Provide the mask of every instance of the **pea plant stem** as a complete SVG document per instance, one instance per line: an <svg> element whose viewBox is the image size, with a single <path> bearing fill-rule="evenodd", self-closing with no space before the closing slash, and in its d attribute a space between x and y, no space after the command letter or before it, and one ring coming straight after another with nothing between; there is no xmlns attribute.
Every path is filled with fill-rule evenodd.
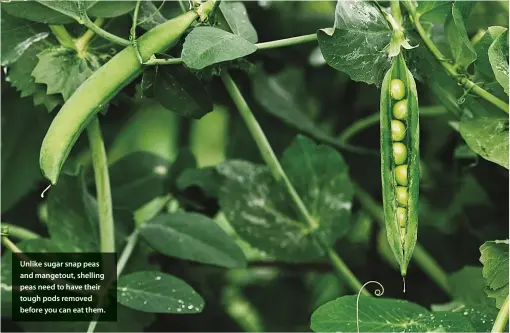
<svg viewBox="0 0 510 333"><path fill-rule="evenodd" d="M89 140L91 154L91 158L94 172L97 197L99 217L100 245L101 252L106 252L115 253L115 234L111 193L106 152L98 118L96 115L90 122L87 128L87 132ZM97 324L97 320L92 320L89 324L87 332L93 333Z"/></svg>
<svg viewBox="0 0 510 333"><path fill-rule="evenodd" d="M139 232L140 231L136 230L128 237L128 240L118 260L117 265L117 279L121 275L130 257L131 256L139 238Z"/></svg>
<svg viewBox="0 0 510 333"><path fill-rule="evenodd" d="M258 50L270 49L289 46L296 45L317 40L316 33L306 35L293 37L284 39L267 42L259 43L255 44ZM183 62L182 58L173 58L169 59L152 59L144 63L144 65L170 65L179 64Z"/></svg>
<svg viewBox="0 0 510 333"><path fill-rule="evenodd" d="M502 305L493 325L491 332L494 333L505 332L505 328L509 318L509 297L507 296L503 304Z"/></svg>
<svg viewBox="0 0 510 333"><path fill-rule="evenodd" d="M290 46L310 42L317 40L317 33L310 34L283 39L266 42L259 43L255 44L258 50L276 48Z"/></svg>
<svg viewBox="0 0 510 333"><path fill-rule="evenodd" d="M458 83L466 89L471 91L480 97L507 113L509 113L509 105L492 94L477 85L466 77L457 72L456 66L449 63L427 34L420 22L420 15L416 11L414 4L410 0L405 0L404 4L408 10L409 14L411 15L412 21L421 38L437 60L440 62L443 67L451 77L456 79Z"/></svg>
<svg viewBox="0 0 510 333"><path fill-rule="evenodd" d="M418 243L417 243L414 250L412 259L446 294L450 295L450 287L449 287L447 275L434 258ZM384 227L384 213L382 207L363 189L358 185L354 183L355 191L355 196L357 199L368 213Z"/></svg>
<svg viewBox="0 0 510 333"><path fill-rule="evenodd" d="M268 140L239 89L230 75L227 71L222 71L221 78L227 91L240 113L265 162L269 168L275 180L285 186L297 209L304 219L312 231L312 235L316 235L313 231L318 228L318 224L309 213L308 210L290 181L278 160ZM360 290L362 285L360 282L343 261L333 250L325 245L322 239L318 239L319 243L323 246L331 262L341 277L346 280L350 287L355 291ZM368 291L362 290L362 294L369 295Z"/></svg>
<svg viewBox="0 0 510 333"><path fill-rule="evenodd" d="M1 223L2 227L2 231L5 227L7 229L8 235L22 240L40 238L41 236L25 228L14 225L7 223L3 222Z"/></svg>
<svg viewBox="0 0 510 333"><path fill-rule="evenodd" d="M141 4L140 0L137 0L136 3L133 15L132 24L132 26L130 32L130 37L131 41L134 41L136 38L136 29L138 22L138 17L140 5Z"/></svg>
<svg viewBox="0 0 510 333"><path fill-rule="evenodd" d="M95 34L94 30L88 29L86 32L75 41L75 47L79 55L83 55L86 50L89 43L92 38ZM104 23L104 19L103 18L99 18L93 23L99 27Z"/></svg>
<svg viewBox="0 0 510 333"><path fill-rule="evenodd" d="M60 25L49 25L50 29L61 45L67 47L75 49L75 44L74 40L70 34L68 32L64 26Z"/></svg>
<svg viewBox="0 0 510 333"><path fill-rule="evenodd" d="M380 118L380 113L375 113L371 115L361 119L356 122L344 130L338 138L339 142L345 144L354 136L358 133L372 126L379 124ZM419 111L420 116L435 116L447 113L445 107L441 105L437 105L435 106L421 107Z"/></svg>
<svg viewBox="0 0 510 333"><path fill-rule="evenodd" d="M6 248L7 247L12 253L22 253L22 251L6 236L2 236L2 242Z"/></svg>
<svg viewBox="0 0 510 333"><path fill-rule="evenodd" d="M400 25L402 24L402 16L400 8L400 4L399 0L392 0L390 1L391 11L393 16L396 22Z"/></svg>
<svg viewBox="0 0 510 333"><path fill-rule="evenodd" d="M83 19L83 23L86 27L94 32L98 35L112 42L120 45L125 46L131 45L131 42L128 40L115 35L105 30L104 30L93 22L92 21L87 15Z"/></svg>
<svg viewBox="0 0 510 333"><path fill-rule="evenodd" d="M112 202L109 176L108 171L108 166L103 138L101 132L99 121L96 115L90 122L87 128L87 132L89 140L93 167L97 192L97 198L99 213L100 241L101 252L115 252L114 225Z"/></svg>

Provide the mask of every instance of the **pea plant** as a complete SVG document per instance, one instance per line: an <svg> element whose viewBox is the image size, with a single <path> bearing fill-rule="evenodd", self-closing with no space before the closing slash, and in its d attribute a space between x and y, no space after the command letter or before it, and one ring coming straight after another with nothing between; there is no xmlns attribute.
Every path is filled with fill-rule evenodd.
<svg viewBox="0 0 510 333"><path fill-rule="evenodd" d="M2 126L2 240L1 285L2 324L13 330L64 332L223 331L410 332L508 332L509 301L508 278L508 173L509 161L508 90L508 2L502 1L225 1L101 1L63 0L1 2ZM12 257L23 252L117 252L117 322L12 322Z"/></svg>

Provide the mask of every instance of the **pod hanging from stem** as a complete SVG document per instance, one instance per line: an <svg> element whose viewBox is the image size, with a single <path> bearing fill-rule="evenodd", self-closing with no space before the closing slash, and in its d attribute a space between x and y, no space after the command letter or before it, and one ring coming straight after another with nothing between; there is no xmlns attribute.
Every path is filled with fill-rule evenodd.
<svg viewBox="0 0 510 333"><path fill-rule="evenodd" d="M78 137L96 114L104 108L106 104L126 86L143 72L143 63L149 60L154 54L162 52L175 45L190 25L198 19L203 20L214 10L217 2L216 0L210 0L201 4L196 11L192 10L153 28L137 39L136 46L129 45L91 75L73 94L63 106L53 121L43 141L40 153L40 165L43 175L50 180L53 185L57 182L62 167Z"/></svg>
<svg viewBox="0 0 510 333"><path fill-rule="evenodd" d="M407 268L416 244L418 220L419 173L419 125L418 102L415 81L404 60L404 55L400 54L394 58L391 67L386 74L381 87L380 114L381 177L382 185L384 215L388 241L401 270L401 274L404 278L407 273Z"/></svg>

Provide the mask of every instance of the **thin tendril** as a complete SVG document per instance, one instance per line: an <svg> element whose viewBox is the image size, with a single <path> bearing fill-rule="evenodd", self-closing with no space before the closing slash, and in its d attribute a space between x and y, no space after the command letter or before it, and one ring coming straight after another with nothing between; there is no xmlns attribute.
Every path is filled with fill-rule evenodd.
<svg viewBox="0 0 510 333"><path fill-rule="evenodd" d="M51 184L49 185L45 188L41 194L41 198L44 198L45 191L46 193L50 188L52 186Z"/></svg>
<svg viewBox="0 0 510 333"><path fill-rule="evenodd" d="M373 293L377 296L382 296L384 293L384 288L382 284L380 282L376 281L368 281L362 286L358 292L356 303L356 318L357 328L357 332L360 333L359 322L359 300L361 293L361 292L367 285L371 283L375 283L379 285L381 289L376 289Z"/></svg>

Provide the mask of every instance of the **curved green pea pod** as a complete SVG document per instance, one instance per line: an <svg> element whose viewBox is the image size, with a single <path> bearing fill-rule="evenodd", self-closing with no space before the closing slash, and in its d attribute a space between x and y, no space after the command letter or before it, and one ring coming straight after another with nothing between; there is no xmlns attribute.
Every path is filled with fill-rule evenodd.
<svg viewBox="0 0 510 333"><path fill-rule="evenodd" d="M402 53L394 58L391 68L386 74L382 83L380 105L380 120L381 172L384 214L388 241L396 259L400 266L402 276L407 275L407 268L415 247L417 238L419 186L419 117L417 93L414 78L405 63ZM399 79L404 82L408 104L408 114L404 121L406 125L406 136L402 142L406 145L408 154L406 160L408 176L408 200L406 208L407 219L405 228L400 228L397 216L397 210L399 206L396 195L397 185L394 174L396 166L393 155L393 144L391 128L392 112L392 107L397 101L390 96L390 83L392 79Z"/></svg>
<svg viewBox="0 0 510 333"><path fill-rule="evenodd" d="M52 184L56 184L62 167L78 137L95 115L104 108L106 104L126 86L142 73L143 66L138 58L135 48L130 45L116 55L96 71L84 82L78 88L62 107L52 122L43 141L40 153L40 167L44 176L50 180ZM137 41L137 45L140 56L145 63L153 54L162 52L177 43L184 32L198 17L197 13L190 11L153 28L140 37Z"/></svg>

